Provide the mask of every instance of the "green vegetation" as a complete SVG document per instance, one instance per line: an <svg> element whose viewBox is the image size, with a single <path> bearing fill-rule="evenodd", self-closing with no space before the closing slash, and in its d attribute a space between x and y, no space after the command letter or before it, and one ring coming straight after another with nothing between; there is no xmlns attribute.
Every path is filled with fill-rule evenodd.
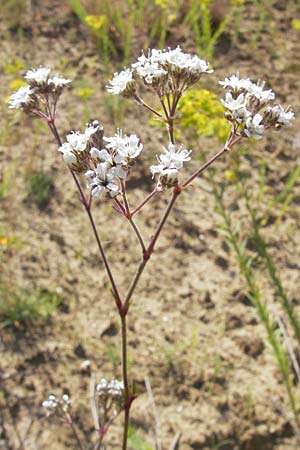
<svg viewBox="0 0 300 450"><path fill-rule="evenodd" d="M28 4L27 0L5 0L1 5L1 12L3 16L3 17L9 24L12 28L16 27L20 27L24 18Z"/></svg>
<svg viewBox="0 0 300 450"><path fill-rule="evenodd" d="M213 15L213 0L191 0L187 2L183 0L151 0L147 2L143 0L126 0L116 7L113 3L107 0L96 2L90 1L84 3L80 0L70 0L73 11L84 24L88 27L95 38L106 72L111 72L110 62L112 57L118 60L121 67L127 65L136 47L135 43L145 50L154 45L161 48L165 46L168 35L176 32L178 42L178 28L182 25L192 31L193 40L196 44L196 49L202 56L212 61L215 47L220 37L232 22L236 22L244 2L243 0L231 0L228 9L215 21Z"/></svg>
<svg viewBox="0 0 300 450"><path fill-rule="evenodd" d="M0 284L0 327L27 327L41 321L45 321L49 320L61 302L61 298L57 295L51 292L38 290L34 292L30 292L22 289L17 292L12 288Z"/></svg>
<svg viewBox="0 0 300 450"><path fill-rule="evenodd" d="M182 128L192 130L195 135L207 137L217 136L221 142L225 142L227 136L230 128L228 122L224 117L224 108L214 93L208 90L199 88L195 88L185 94L180 101L179 108L181 115L181 124Z"/></svg>
<svg viewBox="0 0 300 450"><path fill-rule="evenodd" d="M140 431L135 427L130 425L128 435L128 447L132 450L153 450L153 447L151 446L146 442L145 441L141 435Z"/></svg>
<svg viewBox="0 0 300 450"><path fill-rule="evenodd" d="M36 171L26 176L25 181L26 188L28 193L30 197L32 197L37 206L41 209L45 208L49 202L54 189L54 182L53 175L42 171Z"/></svg>
<svg viewBox="0 0 300 450"><path fill-rule="evenodd" d="M278 325L276 319L271 314L258 280L258 275L255 269L255 257L247 251L248 238L242 238L237 224L233 224L230 214L224 203L223 194L224 196L224 185L220 186L214 185L213 193L215 198L217 211L223 219L223 223L221 225L221 229L227 241L233 250L241 273L245 280L248 288L247 296L256 308L257 313L266 331L268 340L272 349L280 371L283 382L286 388L289 400L294 416L295 422L299 425L298 411L299 407L295 390L293 384L293 375L290 369L288 353L285 346L277 332Z"/></svg>
<svg viewBox="0 0 300 450"><path fill-rule="evenodd" d="M0 199L5 197L8 193L10 189L12 181L14 176L15 170L15 163L13 162L8 165L8 167L4 170L3 170L0 181Z"/></svg>

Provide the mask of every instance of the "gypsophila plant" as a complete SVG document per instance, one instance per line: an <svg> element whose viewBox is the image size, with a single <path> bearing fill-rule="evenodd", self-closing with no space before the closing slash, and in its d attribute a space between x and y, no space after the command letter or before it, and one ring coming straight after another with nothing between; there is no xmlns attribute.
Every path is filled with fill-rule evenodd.
<svg viewBox="0 0 300 450"><path fill-rule="evenodd" d="M257 83L234 75L219 83L227 91L222 102L226 110L225 115L231 126L224 147L182 181L181 173L184 165L191 160L192 150L183 145L175 143L174 128L179 118L177 114L178 102L189 88L213 71L208 62L195 55L187 54L179 46L174 49L159 50L151 49L147 54L143 53L131 67L115 74L106 89L114 95L120 95L137 103L165 124L168 134L162 152L156 156L157 163L150 166L149 174L155 179L153 190L137 205L131 206L127 192L126 183L135 167L135 162L147 149L136 134L127 135L118 129L114 136L105 136L103 127L95 120L88 124L83 132L74 130L66 136L66 140L62 142L56 126L56 106L62 91L71 81L57 75L51 78L50 69L41 67L28 71L25 76L28 85L21 88L11 96L10 107L22 109L27 113L46 121L56 141L58 149L74 180L82 203L87 214L109 281L121 324L121 343L122 381L102 379L93 392L93 418L97 436L96 448L104 448L103 440L113 420L124 412L122 450L127 450L129 422L131 408L136 396L133 382L128 375L127 338L127 317L132 303L135 290L176 201L181 194L188 193L190 185L200 174L241 141L249 138L260 139L268 129L279 129L291 125L294 115L290 107L285 109L275 102L275 94L261 82ZM106 255L94 220L93 211L101 201L110 202L116 211L128 221L139 243L141 260L125 295L120 292L116 279ZM169 196L169 202L149 240L143 237L135 220L136 215L157 195ZM59 401L52 395L43 405L47 411L57 414L71 426L80 449L85 449L87 444L83 444L72 420L69 399L65 396ZM147 88L153 96L153 102L147 103L141 94ZM83 182L81 174L86 178Z"/></svg>

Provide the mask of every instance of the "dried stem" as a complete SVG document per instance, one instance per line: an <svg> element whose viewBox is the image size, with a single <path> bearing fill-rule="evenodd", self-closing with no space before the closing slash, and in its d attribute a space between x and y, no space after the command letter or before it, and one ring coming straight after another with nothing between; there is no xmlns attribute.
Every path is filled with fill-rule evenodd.
<svg viewBox="0 0 300 450"><path fill-rule="evenodd" d="M137 237L141 247L142 253L144 255L146 251L146 247L142 236L140 231L136 223L132 217L130 216L127 218L135 233Z"/></svg>
<svg viewBox="0 0 300 450"><path fill-rule="evenodd" d="M161 424L159 415L157 409L151 386L150 381L148 377L145 377L145 385L149 399L152 411L153 418L155 423L155 427L154 436L156 450L162 450L161 439Z"/></svg>
<svg viewBox="0 0 300 450"><path fill-rule="evenodd" d="M125 208L124 209L124 214L128 220L133 229L133 230L136 235L139 242L141 246L142 254L144 254L146 250L145 244L143 238L139 229L137 225L132 217L132 215L130 211L129 203L127 198L126 187L126 182L125 180L121 180L120 185L121 183L121 192Z"/></svg>
<svg viewBox="0 0 300 450"><path fill-rule="evenodd" d="M162 115L157 111L145 102L142 98L137 95L135 97L136 101L150 111L157 116L157 117L162 118Z"/></svg>
<svg viewBox="0 0 300 450"><path fill-rule="evenodd" d="M121 320L122 350L122 367L124 387L125 397L124 412L124 416L123 437L122 450L126 450L127 448L129 421L130 409L133 398L131 394L130 389L128 377L127 364L128 363L127 358L127 334L126 317L126 313L120 316Z"/></svg>
<svg viewBox="0 0 300 450"><path fill-rule="evenodd" d="M71 427L72 431L77 442L78 446L80 450L85 450L83 445L81 441L76 428L74 424L70 415L68 415L67 418L68 423Z"/></svg>

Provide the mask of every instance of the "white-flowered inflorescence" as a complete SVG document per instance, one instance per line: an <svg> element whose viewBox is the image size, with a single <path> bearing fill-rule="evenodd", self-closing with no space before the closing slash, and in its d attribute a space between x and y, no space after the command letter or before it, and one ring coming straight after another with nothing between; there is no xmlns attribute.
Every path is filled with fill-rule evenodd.
<svg viewBox="0 0 300 450"><path fill-rule="evenodd" d="M122 164L126 166L129 164L139 156L143 149L143 145L135 134L128 136L126 135L122 136L122 130L118 130L118 131L114 137L104 137L104 141L107 142L106 147L114 151L114 159L117 164Z"/></svg>
<svg viewBox="0 0 300 450"><path fill-rule="evenodd" d="M44 118L49 112L44 106L52 104L56 105L57 101L63 90L72 80L64 78L57 74L50 78L51 69L46 67L37 67L39 68L34 68L27 71L24 77L28 85L20 88L11 95L9 102L9 108L14 109L22 109L27 112L32 113ZM39 112L43 112L44 114L39 114Z"/></svg>
<svg viewBox="0 0 300 450"><path fill-rule="evenodd" d="M107 86L107 91L112 94L116 95L117 94L121 94L130 96L134 91L135 87L135 81L132 74L134 72L130 69L126 69L118 73L114 73L114 76Z"/></svg>
<svg viewBox="0 0 300 450"><path fill-rule="evenodd" d="M87 187L91 190L92 196L98 197L102 194L107 193L110 197L114 197L119 194L120 190L119 181L125 179L129 171L130 167L134 164L135 160L140 154L143 149L143 145L136 135L127 136L122 134L122 130L118 130L114 137L103 137L103 143L106 142L106 148L98 148L94 146L89 150L90 162L90 170L86 171L85 175L87 179ZM93 162L95 167L91 167Z"/></svg>
<svg viewBox="0 0 300 450"><path fill-rule="evenodd" d="M274 92L270 89L265 89L265 82L254 83L248 79L239 79L239 73L219 82L223 87L229 91L221 101L226 110L226 117L233 125L236 134L246 137L252 137L256 139L261 139L266 129L271 128L280 128L284 126L291 126L294 117L294 113L289 106L286 110L280 104L274 104L275 96Z"/></svg>
<svg viewBox="0 0 300 450"><path fill-rule="evenodd" d="M199 80L203 73L211 73L208 62L199 58L198 56L183 52L179 46L174 49L161 50L155 49L149 49L147 56L142 52L141 56L131 65L131 69L126 69L119 73L115 73L113 78L107 88L108 92L115 94L121 94L130 97L136 97L136 89L134 77L136 76L142 79L146 85L151 86L160 93L181 92L181 94L190 86Z"/></svg>
<svg viewBox="0 0 300 450"><path fill-rule="evenodd" d="M65 86L66 86L71 83L71 80L69 79L64 78L58 75L57 75L53 77L48 79L48 85L52 85L56 88L62 88Z"/></svg>
<svg viewBox="0 0 300 450"><path fill-rule="evenodd" d="M170 142L167 150L164 146L164 153L156 157L159 164L150 166L150 170L153 176L159 175L159 185L168 187L173 186L178 182L178 174L179 170L183 167L183 163L191 160L190 155L192 151L180 148L176 151L175 145Z"/></svg>
<svg viewBox="0 0 300 450"><path fill-rule="evenodd" d="M46 67L37 67L39 68L34 68L27 71L24 77L27 81L29 83L34 83L38 84L47 83L51 69Z"/></svg>
<svg viewBox="0 0 300 450"><path fill-rule="evenodd" d="M115 379L110 381L107 380L103 378L100 382L96 387L97 394L101 397L106 397L119 398L123 396L124 390L124 383L121 381Z"/></svg>
<svg viewBox="0 0 300 450"><path fill-rule="evenodd" d="M103 163L98 164L94 170L88 170L85 174L87 181L87 187L91 190L92 196L97 197L104 193L109 193L110 197L114 197L118 194L120 189L119 187L118 178L120 178L120 172L118 167L110 167L108 163L103 162Z"/></svg>
<svg viewBox="0 0 300 450"><path fill-rule="evenodd" d="M9 108L12 109L17 109L29 107L33 102L33 98L34 90L32 87L28 86L22 86L16 91L11 95L9 102Z"/></svg>
<svg viewBox="0 0 300 450"><path fill-rule="evenodd" d="M48 399L46 400L42 403L42 407L46 410L48 415L50 415L56 413L61 416L69 411L71 405L71 401L69 395L65 394L60 398L62 399L56 399L58 398L54 395L49 395Z"/></svg>
<svg viewBox="0 0 300 450"><path fill-rule="evenodd" d="M92 140L94 135L103 130L97 121L94 121L93 124L87 124L85 131L82 133L78 131L72 132L66 136L66 141L60 146L58 150L62 155L64 162L73 170L77 172L82 172L86 171L89 167L89 152L92 146L91 140Z"/></svg>

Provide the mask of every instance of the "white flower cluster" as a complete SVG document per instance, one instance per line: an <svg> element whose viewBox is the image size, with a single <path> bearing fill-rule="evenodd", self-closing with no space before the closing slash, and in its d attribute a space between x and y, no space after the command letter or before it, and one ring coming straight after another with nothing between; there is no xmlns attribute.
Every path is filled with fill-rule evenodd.
<svg viewBox="0 0 300 450"><path fill-rule="evenodd" d="M71 81L70 79L66 79L58 75L51 77L50 76L51 69L44 67L37 67L39 68L34 68L28 71L27 72L24 77L31 86L35 87L39 87L43 86L45 88L49 87L53 90L60 89L68 85Z"/></svg>
<svg viewBox="0 0 300 450"><path fill-rule="evenodd" d="M103 128L99 126L99 122L95 120L92 124L87 124L86 128L83 134L78 131L72 132L66 136L67 141L60 146L58 150L62 155L63 159L68 166L74 171L79 173L85 171L90 168L89 156L89 152L93 145L94 140L92 136L96 135L98 140L102 141Z"/></svg>
<svg viewBox="0 0 300 450"><path fill-rule="evenodd" d="M110 83L107 87L107 91L112 94L118 94L123 93L125 97L127 93L131 93L134 92L135 88L135 81L133 77L133 71L130 69L126 69L118 73L114 73L114 76Z"/></svg>
<svg viewBox="0 0 300 450"><path fill-rule="evenodd" d="M100 398L105 399L105 400L109 398L113 399L118 401L123 398L124 392L124 385L122 381L119 381L115 379L109 381L103 378L100 382L96 387L96 390Z"/></svg>
<svg viewBox="0 0 300 450"><path fill-rule="evenodd" d="M27 71L24 77L28 84L28 86L22 86L10 96L9 107L11 109L23 109L29 111L37 104L40 95L47 95L51 94L57 97L59 97L64 87L68 85L72 81L57 75L50 77L51 69L44 67L37 67L39 68L34 68Z"/></svg>
<svg viewBox="0 0 300 450"><path fill-rule="evenodd" d="M131 167L134 163L136 158L139 156L143 149L143 145L135 134L130 136L122 135L122 131L119 129L114 137L104 137L103 141L107 142L106 147L100 150L94 147L90 150L90 157L91 157L95 167L90 169L85 173L87 180L87 187L91 190L92 196L99 196L103 193L107 193L110 197L114 197L120 192L119 179L125 179Z"/></svg>
<svg viewBox="0 0 300 450"><path fill-rule="evenodd" d="M107 88L108 92L115 94L121 94L127 97L134 97L136 93L136 88L134 74L143 80L146 85L151 85L154 89L158 89L162 92L173 92L180 89L182 93L188 87L198 81L203 73L211 73L212 71L206 61L201 59L197 56L186 53L185 54L179 46L174 49L162 50L150 49L147 57L143 52L136 62L131 65L132 69L126 69L119 73L115 73L113 78Z"/></svg>
<svg viewBox="0 0 300 450"><path fill-rule="evenodd" d="M66 394L64 394L60 400L54 395L49 395L48 399L42 403L42 407L46 409L48 415L52 414L57 413L60 415L62 415L68 412L70 408L71 400L70 402L70 397Z"/></svg>
<svg viewBox="0 0 300 450"><path fill-rule="evenodd" d="M176 151L175 145L170 142L167 150L164 146L164 153L156 157L159 164L150 166L150 170L154 178L157 173L159 176L158 187L171 187L177 184L178 180L178 171L183 167L183 163L191 160L190 155L192 151L180 148Z"/></svg>
<svg viewBox="0 0 300 450"><path fill-rule="evenodd" d="M66 137L66 142L61 145L58 150L62 153L63 161L75 172L80 173L84 172L87 180L87 187L91 190L92 196L99 196L106 192L110 197L114 197L120 192L119 179L125 179L136 159L143 150L143 145L135 134L128 136L122 134L122 130L120 130L112 137L103 137L103 129L96 120L91 124L87 124L84 134L78 131L70 133Z"/></svg>
<svg viewBox="0 0 300 450"><path fill-rule="evenodd" d="M29 86L22 86L16 91L11 95L9 102L9 108L12 109L19 109L28 107L33 104L34 104L34 96L33 98L34 90Z"/></svg>
<svg viewBox="0 0 300 450"><path fill-rule="evenodd" d="M272 127L277 128L284 126L290 126L294 118L294 114L290 107L283 109L281 105L273 103L275 96L274 92L270 89L264 90L265 82L259 82L256 84L247 79L240 79L238 74L219 82L224 88L229 90L225 96L225 100L221 100L227 111L226 116L229 121L234 124L236 132L247 137L252 137L256 139L261 139L265 130Z"/></svg>

